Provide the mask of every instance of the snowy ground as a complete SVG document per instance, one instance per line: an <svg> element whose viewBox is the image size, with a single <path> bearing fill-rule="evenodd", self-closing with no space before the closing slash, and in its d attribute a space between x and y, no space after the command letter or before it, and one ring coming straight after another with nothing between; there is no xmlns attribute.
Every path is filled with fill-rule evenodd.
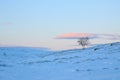
<svg viewBox="0 0 120 80"><path fill-rule="evenodd" d="M78 49L59 51L52 51L45 49L34 48L16 47L6 47L8 48L2 47L0 49L0 80L119 80L120 78L120 43L114 43L110 44L100 45L83 50Z"/></svg>

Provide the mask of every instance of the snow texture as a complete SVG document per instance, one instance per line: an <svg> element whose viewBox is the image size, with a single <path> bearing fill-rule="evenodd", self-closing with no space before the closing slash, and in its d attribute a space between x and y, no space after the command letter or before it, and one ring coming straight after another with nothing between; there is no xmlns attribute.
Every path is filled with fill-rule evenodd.
<svg viewBox="0 0 120 80"><path fill-rule="evenodd" d="M120 43L118 42L115 43L99 45L89 48L82 50L84 49L75 49L59 51L53 51L46 49L33 48L21 47L1 47L0 50L0 80L119 80L120 78Z"/></svg>

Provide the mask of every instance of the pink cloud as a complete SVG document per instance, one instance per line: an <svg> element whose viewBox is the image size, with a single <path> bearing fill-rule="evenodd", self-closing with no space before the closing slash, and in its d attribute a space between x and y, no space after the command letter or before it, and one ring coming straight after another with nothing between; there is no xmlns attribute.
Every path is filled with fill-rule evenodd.
<svg viewBox="0 0 120 80"><path fill-rule="evenodd" d="M87 37L91 38L95 37L95 35L90 33L68 33L66 34L62 34L57 36L56 38L59 39L75 39Z"/></svg>
<svg viewBox="0 0 120 80"><path fill-rule="evenodd" d="M67 33L65 34L61 34L56 37L56 39L75 39L82 38L86 37L94 39L103 39L116 40L120 40L120 35L116 34L100 34L86 33Z"/></svg>

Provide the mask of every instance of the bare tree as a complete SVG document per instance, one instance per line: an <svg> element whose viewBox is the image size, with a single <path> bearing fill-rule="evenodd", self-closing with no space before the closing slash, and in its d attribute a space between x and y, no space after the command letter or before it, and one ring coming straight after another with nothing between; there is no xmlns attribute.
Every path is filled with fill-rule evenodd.
<svg viewBox="0 0 120 80"><path fill-rule="evenodd" d="M89 38L88 37L84 37L82 38L78 38L80 39L76 42L80 43L78 44L81 45L84 50L85 46L87 46L89 43Z"/></svg>

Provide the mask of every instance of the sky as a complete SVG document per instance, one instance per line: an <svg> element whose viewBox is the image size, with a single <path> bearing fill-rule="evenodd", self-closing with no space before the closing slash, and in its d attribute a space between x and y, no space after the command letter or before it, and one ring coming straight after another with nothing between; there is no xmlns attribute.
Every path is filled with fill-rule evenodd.
<svg viewBox="0 0 120 80"><path fill-rule="evenodd" d="M0 45L3 46L1 45L24 46L43 47L45 47L53 49L65 49L74 47L75 49L76 41L74 40L67 40L55 39L56 36L60 34L69 33L73 32L76 33L88 33L107 34L120 34L120 0L0 0Z"/></svg>

